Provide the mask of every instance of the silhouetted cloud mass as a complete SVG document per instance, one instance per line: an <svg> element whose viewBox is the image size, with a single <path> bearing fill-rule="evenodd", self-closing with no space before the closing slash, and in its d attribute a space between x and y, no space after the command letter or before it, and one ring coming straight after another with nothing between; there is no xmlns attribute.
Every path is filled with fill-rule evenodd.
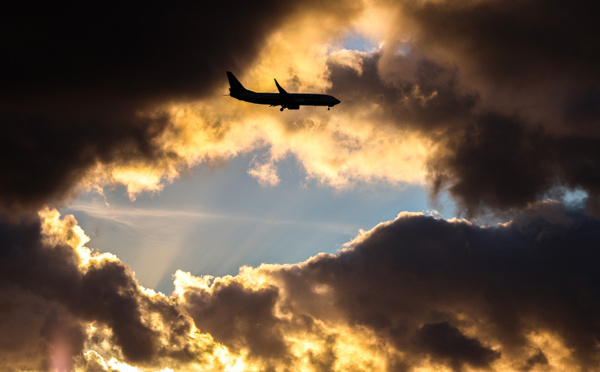
<svg viewBox="0 0 600 372"><path fill-rule="evenodd" d="M334 95L344 97L344 102L364 108L364 98L384 108L379 114L403 129L416 130L433 139L440 146L428 160L428 176L434 195L447 189L469 216L483 212L521 208L563 188L585 190L589 195L590 211L595 212L600 191L596 174L600 174L599 94L600 78L596 67L600 61L600 43L592 37L599 31L592 15L599 10L594 1L584 1L575 6L565 1L486 1L466 4L447 2L406 2L399 6L400 18L413 24L414 40L407 42L409 52L355 53L360 69L330 61Z"/></svg>
<svg viewBox="0 0 600 372"><path fill-rule="evenodd" d="M600 195L597 181L591 181L600 170L598 115L600 77L595 67L600 61L600 44L591 36L598 32L598 26L591 15L599 10L598 4L592 1L580 2L576 7L564 1L538 1L510 2L482 2L472 6L426 5L414 13L422 31L421 45L426 50L440 47L452 52L451 60L459 65L465 75L473 75L483 81L472 86L488 92L482 105L495 113L476 116L463 133L451 142L449 161L433 161L435 181L445 180L443 168L448 166L453 170L450 191L472 211L480 205L496 208L520 207L541 197L555 185L585 189L594 200ZM504 177L513 179L514 185L498 182ZM470 164L461 156L467 156L474 161Z"/></svg>
<svg viewBox="0 0 600 372"><path fill-rule="evenodd" d="M2 44L5 56L0 89L0 118L3 134L0 141L0 177L5 181L0 184L0 207L16 212L39 209L47 202L60 202L71 194L86 173L99 164L155 163L178 155L160 147L156 141L169 125L169 115L143 116L140 112L171 101L204 98L222 83L225 69L239 70L253 62L264 39L285 20L286 14L301 6L272 1L247 2L237 1L224 3L176 3L147 4L143 2L76 4L48 4L33 8L26 4L14 4L1 17ZM318 4L302 4L311 8Z"/></svg>
<svg viewBox="0 0 600 372"><path fill-rule="evenodd" d="M326 317L329 309L311 309L323 300L313 291L320 286L331 288L333 313L341 314L348 324L367 326L402 351L424 352L457 368L463 364L484 368L500 356L500 351L510 359L518 360L531 345L526 334L532 330L550 330L559 334L566 344L576 350L576 357L582 366L593 366L598 357L595 347L599 330L592 325L598 314L597 284L599 279L592 265L598 254L595 244L598 233L598 220L582 215L580 211L562 211L556 206L549 206L536 211L536 217L517 218L509 227L483 228L462 222L452 223L422 216L401 216L396 222L381 225L340 255L318 257L299 267L277 273L284 278L286 293L291 293L286 304L296 314L314 314L316 319ZM480 335L487 335L487 343L502 346L497 350L461 333L457 326L466 328L475 327Z"/></svg>

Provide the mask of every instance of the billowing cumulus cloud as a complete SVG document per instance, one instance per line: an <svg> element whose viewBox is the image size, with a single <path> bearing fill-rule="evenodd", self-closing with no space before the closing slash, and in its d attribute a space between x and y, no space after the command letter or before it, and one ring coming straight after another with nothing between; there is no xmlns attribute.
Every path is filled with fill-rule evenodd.
<svg viewBox="0 0 600 372"><path fill-rule="evenodd" d="M600 81L595 67L598 63L600 46L591 35L597 33L597 24L590 15L598 10L596 2L584 1L576 7L565 1L529 1L521 2L477 1L464 3L425 1L421 2L401 2L389 6L388 31L384 38L387 43L376 54L357 53L332 66L333 90L338 94L347 91L356 107L366 97L370 104L386 106L383 115L402 128L410 127L433 140L436 146L426 163L429 183L435 194L447 189L467 214L475 215L487 209L504 210L523 207L563 188L585 190L589 195L590 211L596 210L598 190L594 175L598 173L598 88Z"/></svg>
<svg viewBox="0 0 600 372"><path fill-rule="evenodd" d="M95 363L105 358L94 358L99 353L108 353L111 358L122 359L141 366L163 360L170 361L169 365L190 364L221 366L226 365L216 356L209 360L204 357L224 348L215 344L210 336L200 334L189 317L185 317L177 310L174 300L139 286L129 268L111 254L96 254L84 246L88 239L71 215L61 219L57 211L46 210L35 220L2 224L2 255L0 285L2 289L2 322L5 326L2 338L2 366L19 370L69 370L82 363Z"/></svg>
<svg viewBox="0 0 600 372"><path fill-rule="evenodd" d="M183 370L267 370L395 370L556 370L568 368L594 369L598 362L599 277L594 264L598 260L597 241L600 229L599 220L555 203L544 203L516 216L511 222L493 227L481 227L462 220L449 221L407 212L358 236L338 254L320 254L300 264L245 267L236 277L196 277L179 271L175 276L175 291L170 297L139 286L126 266L112 255L94 253L83 245L87 240L72 217L61 219L56 211L45 211L39 220L3 229L2 322L6 325L2 345L2 363L14 369L62 369L120 370L125 367ZM22 358L35 352L36 358Z"/></svg>
<svg viewBox="0 0 600 372"><path fill-rule="evenodd" d="M598 317L597 274L593 264L597 258L598 220L587 216L579 210L565 210L561 205L549 203L539 206L509 223L495 227L480 227L464 221L445 221L417 214L401 214L397 220L384 223L358 237L337 255L322 254L298 265L264 265L256 269L244 269L237 277L215 278L211 284L180 273L176 282L180 299L200 329L215 327L222 315L230 321L213 334L216 340L236 348L253 344L250 354L265 360L294 361L319 370L317 361L328 364L330 370L346 370L355 338L361 339L364 361L353 359L359 369L382 366L390 370L412 370L424 366L462 370L468 368L491 370L560 370L569 365L587 369L597 366L599 356L597 350L599 332L594 320ZM256 311L248 313L240 308L231 307L231 303L251 304Z"/></svg>

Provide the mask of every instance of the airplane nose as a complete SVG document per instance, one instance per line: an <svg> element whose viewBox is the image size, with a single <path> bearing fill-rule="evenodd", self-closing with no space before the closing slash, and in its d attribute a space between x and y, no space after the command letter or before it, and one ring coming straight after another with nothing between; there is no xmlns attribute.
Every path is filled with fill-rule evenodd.
<svg viewBox="0 0 600 372"><path fill-rule="evenodd" d="M340 103L341 103L341 101L337 99L334 99L335 104L334 102L335 106L336 105Z"/></svg>

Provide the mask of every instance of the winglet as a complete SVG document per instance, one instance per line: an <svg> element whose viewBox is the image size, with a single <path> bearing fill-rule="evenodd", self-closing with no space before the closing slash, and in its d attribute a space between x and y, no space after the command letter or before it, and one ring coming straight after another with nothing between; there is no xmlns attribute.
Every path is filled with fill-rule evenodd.
<svg viewBox="0 0 600 372"><path fill-rule="evenodd" d="M274 79L275 81L275 83L277 87L280 94L284 95L288 95L289 93L282 88L278 83L276 79Z"/></svg>

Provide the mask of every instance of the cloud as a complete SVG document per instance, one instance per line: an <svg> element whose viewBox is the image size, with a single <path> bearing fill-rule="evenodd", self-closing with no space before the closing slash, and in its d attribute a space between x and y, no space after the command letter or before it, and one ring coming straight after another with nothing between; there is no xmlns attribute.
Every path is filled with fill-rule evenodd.
<svg viewBox="0 0 600 372"><path fill-rule="evenodd" d="M369 118L379 124L392 124L404 131L409 130L423 142L432 144L427 148L426 179L434 197L446 191L455 199L464 213L471 217L490 211L495 212L528 207L529 203L562 193L566 189L583 189L589 194L588 207L593 214L597 210L598 186L593 175L598 173L597 88L600 82L595 68L600 55L597 43L590 39L598 25L589 16L598 6L592 2L585 2L576 8L565 2L557 1L532 1L520 2L478 1L457 4L443 1L400 2L395 5L378 3L390 13L381 20L387 27L382 48L372 53L344 51L329 58L333 94L341 96L355 114L368 112Z"/></svg>
<svg viewBox="0 0 600 372"><path fill-rule="evenodd" d="M511 222L493 227L483 227L461 220L448 221L407 212L358 236L336 255L322 253L302 263L242 268L237 276L197 277L179 271L175 276L175 291L170 297L141 287L126 266L111 254L98 254L85 247L87 239L71 215L61 219L55 210L42 213L39 221L2 224L2 319L8 325L2 338L16 336L10 345L2 341L3 363L17 369L43 369L49 366L121 370L119 366L180 370L237 367L247 370L281 369L285 366L309 370L345 370L349 368L410 371L418 368L507 370L590 368L598 364L597 340L599 331L595 325L599 309L596 241L600 230L599 221L580 210L567 209L558 203L543 203L515 217ZM22 359L29 353L36 353L39 359ZM16 326L26 320L27 327Z"/></svg>
<svg viewBox="0 0 600 372"><path fill-rule="evenodd" d="M343 97L349 107L345 108L358 114L370 106L376 106L377 110L371 111L372 119L380 123L391 123L400 128L427 133L439 131L469 118L479 101L477 91L461 86L457 68L447 64L441 64L414 53L404 54L400 52L389 53L384 50L379 50L372 53L342 51L331 55L328 62L331 73L332 88L331 92L335 95ZM358 70L345 62L348 54L352 55L355 63L361 66ZM381 65L385 59L385 66Z"/></svg>
<svg viewBox="0 0 600 372"><path fill-rule="evenodd" d="M501 89L507 87L515 92L517 87L539 90L539 85L561 88L570 86L563 79L568 76L579 83L583 81L595 82L599 77L595 65L600 57L597 45L592 36L598 28L591 15L598 7L594 1L584 1L577 6L558 0L548 1L530 0L525 2L477 1L461 4L455 4L451 2L407 2L403 4L405 14L412 19L417 29L416 44L428 53L443 55L459 65L465 65L465 74L481 76ZM515 98L525 96L524 91Z"/></svg>
<svg viewBox="0 0 600 372"><path fill-rule="evenodd" d="M288 351L279 327L280 321L274 314L274 306L278 297L278 291L274 287L255 290L247 290L242 284L234 282L225 283L217 282L211 291L193 290L185 293L183 300L187 312L191 315L199 329L209 333L218 341L226 344L235 351L246 350L250 357L258 356L268 360L272 359L276 361L283 358Z"/></svg>
<svg viewBox="0 0 600 372"><path fill-rule="evenodd" d="M57 211L45 210L37 220L3 223L0 228L3 238L0 252L2 257L0 283L2 290L1 322L6 325L0 345L3 351L2 368L42 370L70 370L89 363L91 369L108 365L115 370L121 370L119 359L143 367L149 363L190 364L223 366L229 363L211 353L221 351L226 358L226 348L214 343L210 335L200 334L190 318L181 314L172 299L139 286L129 268L111 254L98 254L83 245L89 241L72 216L61 219ZM97 358L88 351L103 353L108 358ZM33 354L36 358L26 358Z"/></svg>
<svg viewBox="0 0 600 372"><path fill-rule="evenodd" d="M72 356L82 352L84 336L83 325L62 306L56 303L3 283L0 299L0 325L3 330L0 340L0 348L1 352L0 363L4 369L9 371L28 370L69 370L74 364Z"/></svg>
<svg viewBox="0 0 600 372"><path fill-rule="evenodd" d="M598 330L592 325L598 314L597 275L592 265L597 255L593 242L597 239L598 221L577 211L565 210L558 204L541 205L528 216L524 215L504 226L482 227L459 221L451 222L415 214L400 215L398 219L382 224L358 239L338 255L322 254L298 265L263 265L259 268L242 270L236 278L216 278L211 286L178 285L189 312L200 314L219 314L220 298L253 298L253 309L263 309L246 316L243 312L231 314L232 304L222 303L231 322L248 331L246 322L261 327L258 333L274 342L287 341L287 355L262 353L261 358L302 361L296 342L304 343L304 332L316 334L332 343L336 356L333 369L344 369L343 349L351 345L352 337L340 336L356 332L364 342L365 358L374 364L381 356L390 371L401 365L408 371L423 364L460 370L465 366L494 370L548 364L548 370L559 370L567 364L592 369L599 357L595 348ZM252 338L239 330L235 335L221 338L225 345L252 342ZM372 342L378 344L381 355L368 352ZM221 323L207 320L207 326ZM325 350L315 346L314 352ZM560 346L553 350L552 343ZM255 346L266 344L263 340Z"/></svg>
<svg viewBox="0 0 600 372"><path fill-rule="evenodd" d="M78 234L73 217L59 222L57 212L48 212L46 223L52 225L58 225L51 240L45 241L42 235L42 228L39 221L31 221L17 226L3 225L3 254L5 258L3 265L2 285L8 288L16 288L20 292L28 293L42 300L59 303L67 311L82 320L98 320L107 323L112 328L114 341L122 347L124 355L133 360L143 359L153 348L151 331L139 321L139 304L136 297L139 291L131 273L126 267L109 257L100 257L86 260L84 264L78 250L85 252L82 241L72 241L73 234ZM46 332L51 338L54 331L52 327ZM83 329L77 328L76 331L82 333ZM83 347L80 340L79 348Z"/></svg>
<svg viewBox="0 0 600 372"><path fill-rule="evenodd" d="M459 146L450 148L450 153L458 154L479 147L467 159L487 159L486 165L468 170L469 160L463 159L454 164L432 162L440 167L449 166L454 170L456 179L449 182L451 193L466 203L471 210L477 209L476 204L499 208L520 207L539 198L557 185L571 188L582 187L595 199L598 195L597 186L588 182L587 178L598 171L596 147L598 147L597 114L590 106L600 81L595 67L600 57L598 44L589 38L598 29L590 14L597 9L597 4L588 0L577 7L562 1L497 2L493 1L456 6L450 3L430 3L406 6L418 27L417 49L437 60L448 61L458 66L464 84L477 90L482 98L483 115L476 115L467 132L457 133L457 139L466 136ZM492 193L506 194L507 200L501 201L475 194L473 199L468 194L492 174L482 171L484 167L514 171L514 186L491 182L490 187L481 187ZM490 142L478 136L490 130ZM525 172L519 168L528 163L531 171ZM474 188L460 189L466 184L472 184ZM506 137L499 132L506 132Z"/></svg>
<svg viewBox="0 0 600 372"><path fill-rule="evenodd" d="M423 325L416 333L416 344L420 346L434 358L443 360L448 358L453 369L460 370L463 364L469 364L478 368L491 368L491 363L500 357L500 353L484 346L476 339L470 338L461 333L460 330L446 322L441 322L437 323L428 323Z"/></svg>

